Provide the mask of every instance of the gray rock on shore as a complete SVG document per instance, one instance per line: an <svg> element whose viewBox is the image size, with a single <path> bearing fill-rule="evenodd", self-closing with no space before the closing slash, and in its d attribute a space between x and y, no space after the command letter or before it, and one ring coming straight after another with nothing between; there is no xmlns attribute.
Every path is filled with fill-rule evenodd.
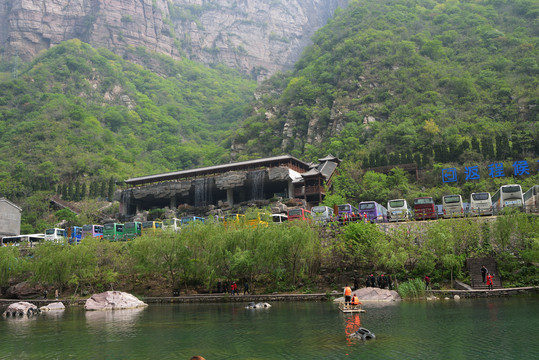
<svg viewBox="0 0 539 360"><path fill-rule="evenodd" d="M117 291L109 291L98 294L95 294L87 300L85 306L84 305L85 310L97 311L102 310L112 310L131 309L144 307L148 305L137 298L131 294L123 292Z"/></svg>

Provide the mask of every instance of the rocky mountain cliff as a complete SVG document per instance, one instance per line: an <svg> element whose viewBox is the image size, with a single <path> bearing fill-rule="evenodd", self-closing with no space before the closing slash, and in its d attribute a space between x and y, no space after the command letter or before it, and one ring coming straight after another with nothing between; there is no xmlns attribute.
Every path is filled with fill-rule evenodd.
<svg viewBox="0 0 539 360"><path fill-rule="evenodd" d="M142 46L149 50L167 54L177 59L184 55L192 59L209 64L222 63L238 69L259 79L265 78L279 70L290 68L298 58L314 31L324 25L338 7L346 7L347 0L191 0L0 0L0 45L6 54L20 57L24 60L32 59L38 52L66 40L77 38L96 47L105 47L121 55L126 48Z"/></svg>

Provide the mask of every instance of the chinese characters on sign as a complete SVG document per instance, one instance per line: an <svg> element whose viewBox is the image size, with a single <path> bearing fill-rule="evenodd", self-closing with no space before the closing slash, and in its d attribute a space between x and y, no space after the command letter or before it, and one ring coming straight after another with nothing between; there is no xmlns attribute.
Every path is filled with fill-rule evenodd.
<svg viewBox="0 0 539 360"><path fill-rule="evenodd" d="M516 161L512 164L513 166L513 175L515 176L530 175L530 166L527 161L523 160L521 161ZM493 178L504 177L505 175L504 167L502 163L493 163L487 166L489 172L489 177ZM443 183L457 182L457 172L456 168L443 168L442 171L442 179ZM480 180L479 166L475 165L476 166L469 166L465 167L464 173L465 177L465 181L472 180ZM539 160L536 161L539 163Z"/></svg>

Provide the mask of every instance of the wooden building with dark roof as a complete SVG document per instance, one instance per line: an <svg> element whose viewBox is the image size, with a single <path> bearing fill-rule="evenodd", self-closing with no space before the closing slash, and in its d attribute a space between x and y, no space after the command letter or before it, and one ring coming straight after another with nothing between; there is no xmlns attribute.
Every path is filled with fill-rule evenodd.
<svg viewBox="0 0 539 360"><path fill-rule="evenodd" d="M238 203L255 200L266 200L277 197L286 198L302 198L311 206L318 204L325 195L325 189L330 184L340 160L331 156L320 159L318 164L307 163L289 155L279 156L193 169L132 178L125 181L127 188L121 192L120 201L120 212L125 216L134 215L137 211L168 207L173 209L180 205L185 204L196 207L224 204L231 206Z"/></svg>

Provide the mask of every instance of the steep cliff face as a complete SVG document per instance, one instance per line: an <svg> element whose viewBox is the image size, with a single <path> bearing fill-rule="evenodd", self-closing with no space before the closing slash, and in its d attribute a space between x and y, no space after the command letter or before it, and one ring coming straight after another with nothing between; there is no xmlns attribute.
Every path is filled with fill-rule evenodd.
<svg viewBox="0 0 539 360"><path fill-rule="evenodd" d="M25 60L31 59L40 51L68 39L77 38L96 47L105 47L120 54L128 47L142 47L177 58L183 55L208 64L223 63L262 79L278 70L289 68L298 58L314 31L325 24L337 7L344 7L349 0L161 0L0 0L0 45L8 55L16 55Z"/></svg>

